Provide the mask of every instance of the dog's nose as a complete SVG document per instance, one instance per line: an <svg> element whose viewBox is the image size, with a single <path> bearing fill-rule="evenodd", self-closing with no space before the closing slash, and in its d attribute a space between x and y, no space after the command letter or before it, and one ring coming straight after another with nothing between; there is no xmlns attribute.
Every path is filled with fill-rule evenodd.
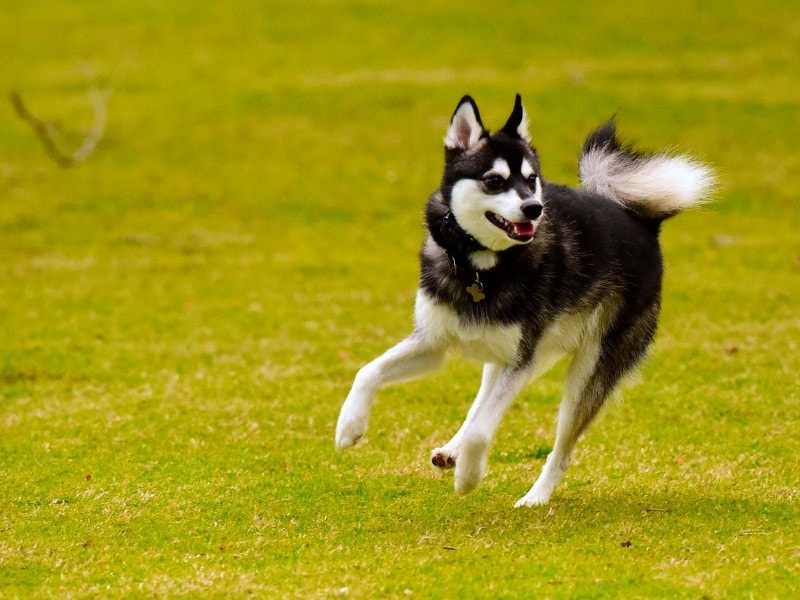
<svg viewBox="0 0 800 600"><path fill-rule="evenodd" d="M532 220L536 220L541 214L543 210L543 206L541 202L537 200L530 200L522 203L521 208L522 212L527 219Z"/></svg>

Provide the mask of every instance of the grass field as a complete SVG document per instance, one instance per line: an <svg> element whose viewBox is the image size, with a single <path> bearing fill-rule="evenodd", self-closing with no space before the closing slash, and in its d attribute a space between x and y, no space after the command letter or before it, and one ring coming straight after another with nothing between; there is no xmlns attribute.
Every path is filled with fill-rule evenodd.
<svg viewBox="0 0 800 600"><path fill-rule="evenodd" d="M0 14L0 92L18 90L32 111L56 125L65 148L76 147L93 119L87 96L93 87L109 91L107 129L94 155L74 169L58 168L7 102L0 109L0 598L160 597L677 598L789 598L800 592L800 437L800 10L796 2L621 2L484 3L343 1L274 2L42 1L3 4ZM525 391L501 426L483 486L464 499L454 496L451 476L428 467L429 452L456 431L477 387L480 366L455 360L435 378L383 391L363 444L341 456L332 449L336 416L356 369L410 331L423 203L440 176L442 137L455 103L467 91L477 98L487 125L499 127L522 92L546 178L574 184L577 152L588 129L616 113L622 134L648 147L674 146L715 164L722 184L716 203L667 223L662 238L667 267L662 325L642 382L607 410L579 446L574 464L548 506L525 511L511 508L536 477L552 441L563 367Z"/></svg>

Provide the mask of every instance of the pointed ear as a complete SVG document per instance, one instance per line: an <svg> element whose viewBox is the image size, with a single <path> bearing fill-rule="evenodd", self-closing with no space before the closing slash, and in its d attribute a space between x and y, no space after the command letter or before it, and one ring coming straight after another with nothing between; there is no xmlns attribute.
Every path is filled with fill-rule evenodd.
<svg viewBox="0 0 800 600"><path fill-rule="evenodd" d="M486 133L482 124L477 106L473 99L467 95L461 99L451 119L450 125L445 140L445 144L446 148L456 150L465 150L475 145Z"/></svg>
<svg viewBox="0 0 800 600"><path fill-rule="evenodd" d="M516 94L514 108L507 122L504 126L501 131L511 136L518 136L528 143L532 141L528 130L528 121L527 114L523 106L520 94Z"/></svg>

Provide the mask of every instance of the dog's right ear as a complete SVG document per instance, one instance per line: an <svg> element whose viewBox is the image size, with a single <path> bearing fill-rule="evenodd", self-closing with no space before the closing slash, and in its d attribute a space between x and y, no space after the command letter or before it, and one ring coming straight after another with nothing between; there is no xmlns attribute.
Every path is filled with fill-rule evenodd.
<svg viewBox="0 0 800 600"><path fill-rule="evenodd" d="M451 119L450 125L445 140L445 148L453 150L465 150L470 148L476 144L479 140L487 134L481 121L477 105L470 95L466 95L460 101Z"/></svg>

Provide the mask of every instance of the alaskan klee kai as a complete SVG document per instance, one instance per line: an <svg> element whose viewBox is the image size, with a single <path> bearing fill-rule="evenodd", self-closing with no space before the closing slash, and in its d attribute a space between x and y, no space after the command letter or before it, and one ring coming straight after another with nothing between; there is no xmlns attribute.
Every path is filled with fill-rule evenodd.
<svg viewBox="0 0 800 600"><path fill-rule="evenodd" d="M556 441L536 482L515 506L545 505L568 466L575 444L613 391L644 357L656 332L662 279L662 260L658 238L662 221L700 203L711 193L715 180L710 168L689 158L666 153L645 154L619 143L613 121L602 126L587 138L578 164L582 190L544 180L537 153L531 143L525 110L518 94L513 111L503 128L492 135L484 128L475 102L467 95L459 102L446 133L444 170L439 189L429 198L425 212L427 235L420 255L421 271L413 334L360 370L340 411L336 432L336 447L340 450L353 446L366 432L369 414L379 387L425 374L441 365L449 351L457 350L484 363L481 386L461 428L448 443L432 451L431 461L437 468L455 468L455 492L463 495L474 489L485 476L490 445L503 415L524 386L544 373L563 356L571 356L558 415Z"/></svg>

